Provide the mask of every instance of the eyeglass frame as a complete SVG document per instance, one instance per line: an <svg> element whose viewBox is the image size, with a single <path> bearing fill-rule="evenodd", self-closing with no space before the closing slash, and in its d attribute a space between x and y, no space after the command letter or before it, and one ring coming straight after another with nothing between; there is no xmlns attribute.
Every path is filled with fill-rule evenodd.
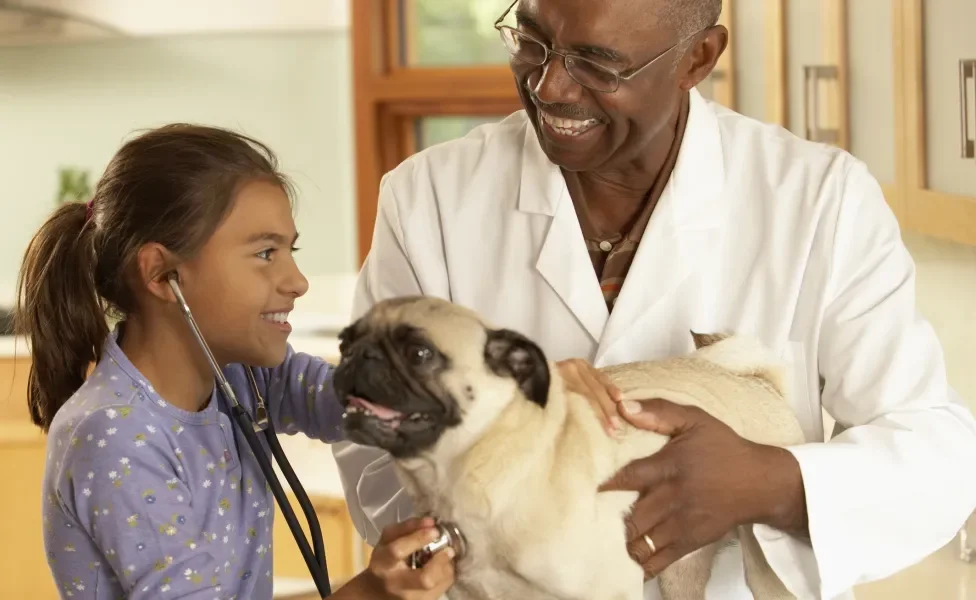
<svg viewBox="0 0 976 600"><path fill-rule="evenodd" d="M618 70L581 56L556 50L540 40L526 33L507 25L501 24L520 0L515 0L494 23L494 28L501 33L502 29L508 29L518 36L522 36L538 44L544 48L545 54L543 61L537 64L531 62L527 64L542 67L548 64L553 55L562 56L567 72L574 81L585 88L601 93L614 93L619 90L621 81L629 81L635 77L677 47L708 29L707 27L681 39L670 47L664 50L647 62L640 66L630 70L629 74L624 76ZM566 62L568 58L586 62L597 68L615 76L615 86L610 90L602 90L579 82L572 74ZM506 44L506 48L513 57L515 55Z"/></svg>

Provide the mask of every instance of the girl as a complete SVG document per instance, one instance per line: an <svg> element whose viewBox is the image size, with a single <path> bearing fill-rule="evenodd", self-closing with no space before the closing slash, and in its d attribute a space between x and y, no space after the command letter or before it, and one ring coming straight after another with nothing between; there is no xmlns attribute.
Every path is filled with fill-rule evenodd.
<svg viewBox="0 0 976 600"><path fill-rule="evenodd" d="M340 438L341 408L330 388L332 368L322 360L290 350L288 314L308 287L292 256L297 237L287 185L270 150L254 140L220 129L175 124L148 132L124 145L109 164L88 205L67 204L57 209L29 244L20 273L17 319L33 350L28 395L33 422L49 433L43 504L45 545L55 580L64 598L271 599L274 500L252 453L241 440L204 357L178 309L166 278L175 271L204 336L243 404L253 415L254 403L243 364L254 366L258 386L279 429L333 443ZM434 538L433 522L414 519L387 529L366 570L333 595L336 600L394 599L435 600L451 585L454 575L450 552L441 552L423 570L409 571L402 559ZM112 331L106 323L109 316L119 322Z"/></svg>

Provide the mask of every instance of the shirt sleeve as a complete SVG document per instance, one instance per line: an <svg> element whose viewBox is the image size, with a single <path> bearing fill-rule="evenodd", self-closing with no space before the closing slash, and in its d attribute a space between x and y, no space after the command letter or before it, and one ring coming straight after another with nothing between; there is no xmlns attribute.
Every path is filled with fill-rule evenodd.
<svg viewBox="0 0 976 600"><path fill-rule="evenodd" d="M116 418L120 411L139 412L136 407L99 409L79 423L62 464L56 501L68 521L62 524L51 523L46 532L46 545L52 557L51 568L58 585L79 597L90 597L98 582L90 581L85 593L85 583L97 570L98 565L80 564L72 560L73 554L84 555L82 545L93 545L108 564L129 600L201 600L215 597L219 585L214 575L223 569L225 560L193 514L191 494L182 478L177 449L171 447L164 436L147 434L146 427L151 425L134 414L124 419Z"/></svg>
<svg viewBox="0 0 976 600"><path fill-rule="evenodd" d="M826 443L813 443L790 448L799 463L805 488L811 541L802 541L762 525L754 528L771 566L797 597L831 599L861 583L882 579L912 565L950 541L976 505L976 478L972 477L976 456L976 421L948 385L942 348L932 327L916 312L914 263L901 238L898 224L886 203L880 188L861 163L855 163L846 181L835 229L826 305L816 354L823 382L822 404L844 431Z"/></svg>
<svg viewBox="0 0 976 600"><path fill-rule="evenodd" d="M289 344L284 362L274 369L254 369L255 379L264 395L267 409L277 428L287 434L302 433L311 438L328 443L333 443L342 439L342 419L343 409L334 392L333 383L334 367L322 358L294 351Z"/></svg>

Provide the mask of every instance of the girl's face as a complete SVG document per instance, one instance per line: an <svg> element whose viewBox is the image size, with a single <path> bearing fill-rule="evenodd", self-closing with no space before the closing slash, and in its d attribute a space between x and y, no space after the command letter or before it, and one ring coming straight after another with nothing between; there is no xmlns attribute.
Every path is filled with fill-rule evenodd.
<svg viewBox="0 0 976 600"><path fill-rule="evenodd" d="M260 367L278 366L285 358L287 337L292 329L287 320L296 300L307 292L308 283L294 260L294 245L298 237L288 196L277 184L257 180L240 188L230 212L197 256L180 267L183 293L204 336L220 364L242 363Z"/></svg>

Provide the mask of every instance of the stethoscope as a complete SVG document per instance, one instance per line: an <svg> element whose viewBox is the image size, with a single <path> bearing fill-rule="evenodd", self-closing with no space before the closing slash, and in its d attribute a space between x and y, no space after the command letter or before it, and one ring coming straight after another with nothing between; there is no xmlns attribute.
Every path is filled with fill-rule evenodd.
<svg viewBox="0 0 976 600"><path fill-rule="evenodd" d="M174 271L167 278L183 315L206 358L214 375L219 389L230 407L231 413L257 461L270 487L278 505L297 543L320 596L325 598L331 595L331 586L320 523L306 492L298 479L277 439L273 423L269 417L264 399L260 393L251 367L245 367L255 404L255 413L253 417L239 402L234 391L212 353L197 324L181 291L178 275ZM467 553L467 542L457 525L447 521L437 521L436 525L440 533L439 537L411 555L407 562L409 567L415 569L420 568L430 560L434 554L451 546L456 551L455 560L461 560ZM296 497L308 522L312 541L310 545L268 457L264 451L257 436L258 432L263 432L273 457L277 462Z"/></svg>
<svg viewBox="0 0 976 600"><path fill-rule="evenodd" d="M180 289L177 274L173 273L168 276L168 282L178 301L179 307L206 357L216 380L218 388L229 405L231 413L267 480L278 505L299 547L320 596L324 598L331 595L331 587L320 524L308 496L291 466L277 439L273 423L269 417L264 399L260 393L251 367L245 368L255 403L255 413L253 417L239 402L234 391L214 357L199 328ZM257 436L258 432L263 432L271 452L299 502L308 523L312 541L310 545L272 465Z"/></svg>

